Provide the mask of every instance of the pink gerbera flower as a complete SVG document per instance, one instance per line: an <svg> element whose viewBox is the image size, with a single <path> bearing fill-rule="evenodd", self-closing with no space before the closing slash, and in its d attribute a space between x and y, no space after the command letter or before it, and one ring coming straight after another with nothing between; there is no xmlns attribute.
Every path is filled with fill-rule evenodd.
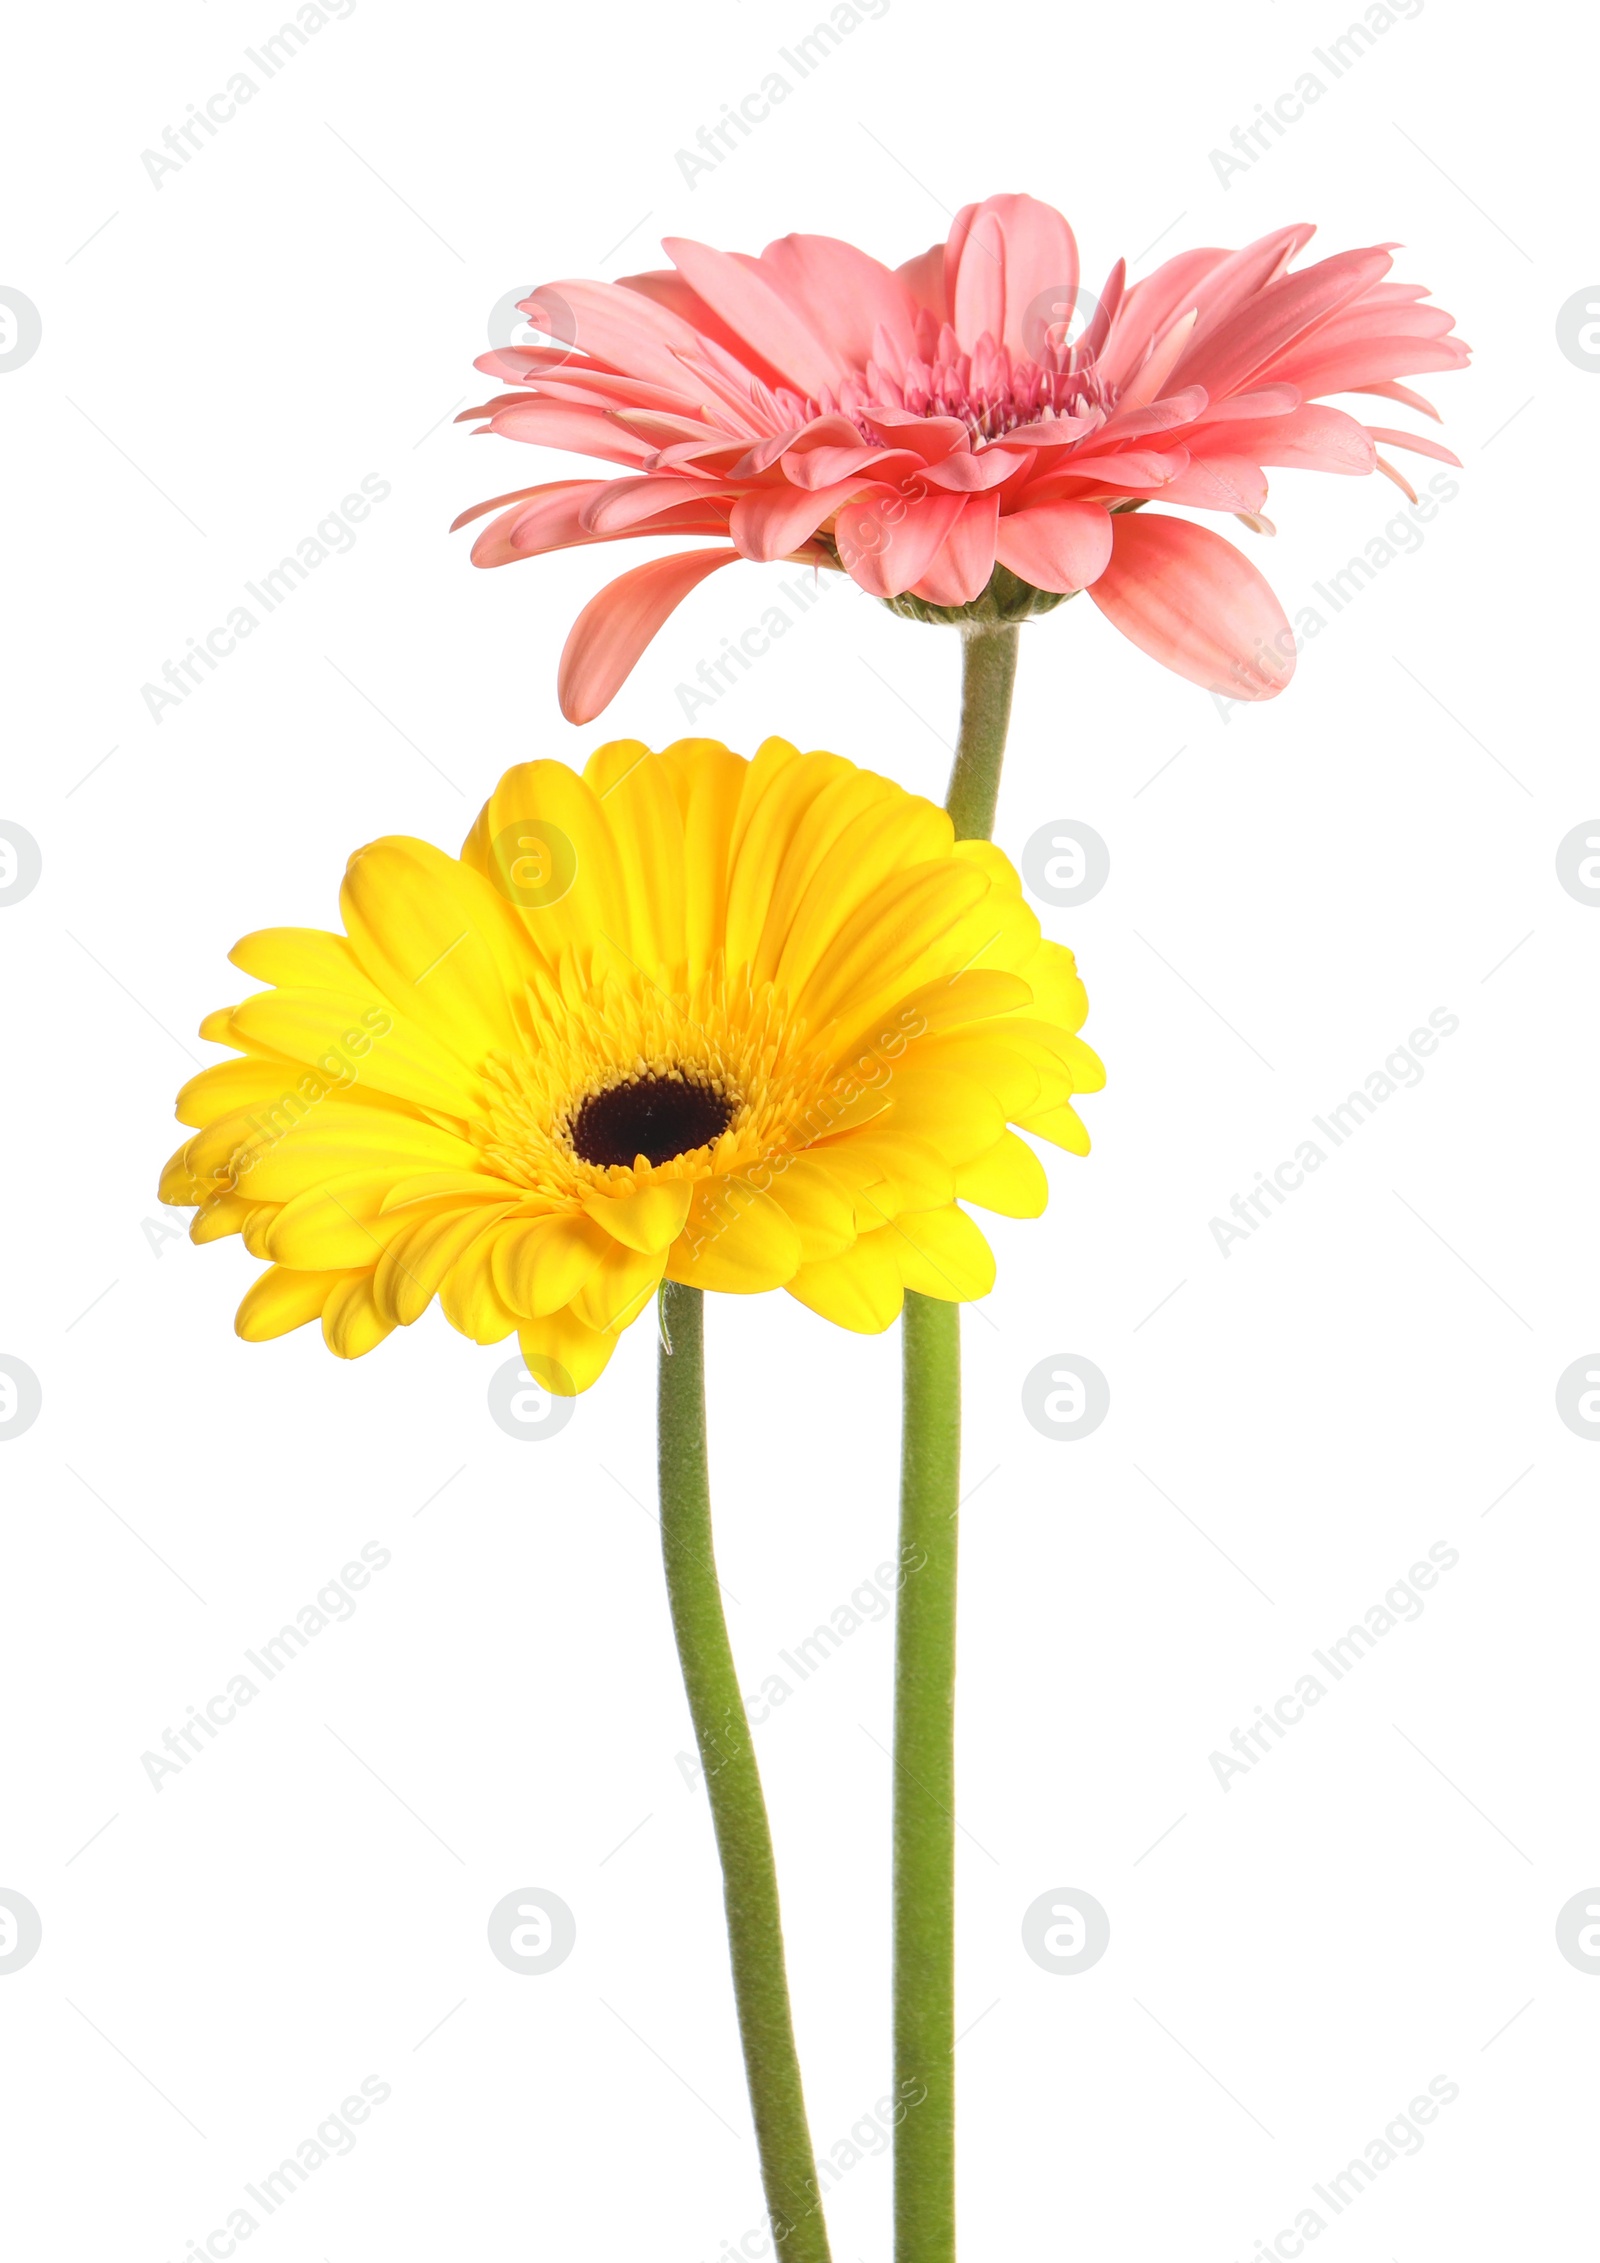
<svg viewBox="0 0 1600 2263"><path fill-rule="evenodd" d="M1065 218L1037 200L1012 194L963 208L948 240L893 271L839 239L791 234L756 258L669 238L672 267L610 282L561 280L521 302L532 325L567 343L492 351L475 366L517 388L465 413L498 434L623 465L623 475L562 481L492 498L455 523L498 512L473 545L474 563L493 567L555 549L642 535L715 535L719 542L635 566L589 601L568 635L557 687L565 715L585 723L606 707L657 629L701 579L735 560L797 559L846 570L865 591L920 619L1020 621L1086 588L1102 613L1147 654L1189 679L1247 699L1271 697L1292 673L1293 639L1271 587L1234 546L1204 526L1143 508L1153 504L1228 513L1263 533L1268 465L1405 479L1376 452L1380 441L1457 463L1435 440L1362 422L1319 396L1373 394L1436 415L1399 377L1464 366L1469 353L1422 288L1389 281L1390 246L1348 251L1291 273L1314 229L1296 224L1238 251L1191 249L1129 288L1119 261L1097 299L1080 290L1077 246Z"/></svg>

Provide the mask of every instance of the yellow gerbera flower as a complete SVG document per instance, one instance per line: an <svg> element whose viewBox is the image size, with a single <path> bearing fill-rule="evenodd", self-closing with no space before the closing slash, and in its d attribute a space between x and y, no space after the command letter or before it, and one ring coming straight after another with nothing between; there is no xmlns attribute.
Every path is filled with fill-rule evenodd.
<svg viewBox="0 0 1600 2263"><path fill-rule="evenodd" d="M658 755L629 740L602 746L581 775L550 759L508 771L455 859L421 840L384 838L351 858L340 899L345 934L280 927L247 935L230 956L269 988L207 1018L200 1032L243 1056L206 1068L179 1094L178 1119L195 1130L164 1172L161 1199L197 1207L194 1240L240 1232L251 1253L271 1261L239 1307L238 1333L262 1341L320 1317L331 1350L355 1358L439 1299L450 1324L482 1344L516 1334L531 1370L562 1394L587 1388L662 1279L740 1294L783 1288L824 1317L863 1333L889 1327L908 1287L946 1301L981 1297L993 1283L993 1256L962 1202L1021 1217L1045 1208L1045 1173L1011 1123L1078 1154L1089 1144L1070 1099L1103 1083L1101 1063L1077 1035L1087 1006L1070 951L1043 939L1008 858L986 842L957 841L944 811L837 756L769 739L749 762L712 740L682 740Z"/></svg>

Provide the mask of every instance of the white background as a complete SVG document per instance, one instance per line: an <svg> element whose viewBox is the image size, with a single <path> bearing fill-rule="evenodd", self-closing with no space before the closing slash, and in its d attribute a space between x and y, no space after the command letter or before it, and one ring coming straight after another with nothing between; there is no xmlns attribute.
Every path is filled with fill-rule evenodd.
<svg viewBox="0 0 1600 2263"><path fill-rule="evenodd" d="M554 707L555 660L576 609L639 545L475 573L447 522L463 505L573 465L455 428L494 302L541 279L654 265L664 232L749 250L798 227L909 257L969 198L1023 188L1069 213L1092 288L1109 266L1315 219L1319 251L1393 239L1477 349L1470 373L1423 380L1466 467L1427 531L1309 645L1285 697L1226 717L1077 602L1027 630L998 839L1078 818L1110 843L1110 884L1046 926L1077 949L1108 1074L1087 1163L1053 1155L1046 1220L993 1226L1000 1285L964 1322L968 1383L962 1649L961 2178L966 2253L1243 2263L1438 2075L1461 2095L1322 2235L1345 2261L1568 2252L1590 2218L1600 1986L1557 1954L1555 1912L1600 1876L1595 1767L1596 1448L1557 1419L1556 1377L1595 1347L1594 1006L1600 914L1557 886L1555 846L1600 807L1590 705L1596 374L1557 349L1557 310L1594 280L1591 53L1551 19L1429 0L1226 186L1210 157L1352 20L1332 3L1006 12L892 0L693 188L675 157L817 20L805 6L459 11L357 0L158 188L141 161L281 20L244 0L26 14L9 33L2 282L39 306L43 345L0 383L7 480L5 817L39 840L43 880L0 916L8 1084L0 1345L41 1377L43 1415L3 1450L1 1880L42 1912L41 1952L0 1984L4 2207L19 2255L157 2263L185 2256L368 2075L393 2096L254 2236L278 2261L624 2254L709 2263L760 2221L704 1795L694 1789L651 1520L654 1340L642 1322L559 1437L518 1443L489 1421L486 1385L503 1359L428 1319L350 1367L308 1331L261 1349L231 1333L253 1260L146 1229L200 1015L247 988L223 954L263 923L332 924L346 854L388 831L455 844L506 763L685 728L674 688L771 604L782 569L731 570L684 605L599 725L569 728ZM736 1648L749 1687L893 1551L898 1340L847 1337L778 1295L710 1310L714 1485ZM829 2152L887 2089L888 1626L866 1626L759 1732L786 1898L798 2026L818 2147ZM748 752L773 729L943 793L957 642L836 588L698 724ZM156 1792L140 1759L370 1540L393 1562L253 1706ZM158 725L140 692L370 473L393 488L359 535ZM1439 1006L1461 1027L1316 1177L1225 1258L1208 1225ZM1292 614L1404 506L1388 483L1276 474L1264 564ZM1209 1758L1440 1540L1460 1563L1270 1755L1224 1790ZM513 1976L488 1954L487 1911L524 1884L571 1904L578 1946L548 1977ZM1111 1913L1109 1953L1077 1979L1028 1961L1020 1914L1052 1886L1085 1888ZM1068 1350L1105 1370L1112 1411L1092 1439L1055 1444L1024 1421L1021 1378ZM870 2154L839 2179L830 2214L839 2258L888 2255L889 2168Z"/></svg>

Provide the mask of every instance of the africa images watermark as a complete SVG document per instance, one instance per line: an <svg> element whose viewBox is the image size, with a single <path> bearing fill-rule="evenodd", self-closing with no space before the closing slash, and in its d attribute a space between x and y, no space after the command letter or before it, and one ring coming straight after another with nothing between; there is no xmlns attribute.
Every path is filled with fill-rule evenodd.
<svg viewBox="0 0 1600 2263"><path fill-rule="evenodd" d="M179 707L221 664L331 556L352 551L358 538L354 529L393 492L390 483L375 472L362 476L358 491L346 494L338 505L274 567L243 587L261 613L240 602L201 639L188 638L188 651L175 662L168 658L162 669L163 683L145 682L140 692L153 723L160 727L167 709Z"/></svg>
<svg viewBox="0 0 1600 2263"><path fill-rule="evenodd" d="M776 602L765 607L758 621L750 624L734 639L723 637L721 653L714 659L702 659L696 668L697 683L679 682L674 693L687 721L694 726L699 711L716 703L737 680L740 671L748 673L754 662L771 651L773 644L809 613L839 577L817 569L808 583L803 577L777 586L793 608L792 614Z"/></svg>
<svg viewBox="0 0 1600 2263"><path fill-rule="evenodd" d="M1257 1185L1242 1196L1235 1191L1230 1207L1232 1219L1214 1215L1208 1227L1223 1259L1231 1258L1234 1243L1244 1243L1330 1159L1331 1152L1344 1145L1396 1092L1419 1085L1425 1075L1422 1062L1437 1052L1441 1040L1451 1038L1460 1028L1459 1016L1441 1005L1430 1012L1426 1026L1417 1027L1344 1100L1311 1117L1312 1126L1329 1142L1326 1148L1310 1136L1301 1140L1292 1157L1283 1159L1270 1174L1256 1172Z"/></svg>
<svg viewBox="0 0 1600 2263"><path fill-rule="evenodd" d="M1293 620L1271 640L1258 639L1253 657L1234 661L1232 683L1217 683L1208 688L1223 724L1230 723L1232 708L1257 696L1252 684L1261 672L1280 677L1295 656L1401 556L1414 555L1425 543L1424 529L1437 515L1439 506L1457 498L1461 483L1446 473L1434 474L1421 494L1397 513L1345 565L1310 586L1327 612L1306 600L1294 611Z"/></svg>
<svg viewBox="0 0 1600 2263"><path fill-rule="evenodd" d="M927 1559L921 1549L903 1548L900 1558L884 1562L806 1636L778 1653L778 1665L763 1678L758 1692L743 1694L751 1728L761 1726L864 1625L886 1622L894 1599L910 1573L921 1570ZM697 1755L684 1751L675 1756L687 1788L694 1789L703 1779L706 1770Z"/></svg>
<svg viewBox="0 0 1600 2263"><path fill-rule="evenodd" d="M1344 2167L1310 2188L1322 2207L1302 2206L1293 2224L1279 2231L1270 2242L1261 2240L1247 2263L1294 2263L1307 2247L1375 2183L1380 2175L1402 2158L1415 2157L1427 2143L1423 2132L1460 2097L1460 2086L1442 2073L1429 2080L1425 2093L1419 2093Z"/></svg>
<svg viewBox="0 0 1600 2263"><path fill-rule="evenodd" d="M287 21L257 47L245 47L244 54L259 78L240 68L201 104L190 103L187 117L177 126L168 125L162 134L162 148L141 151L141 161L155 191L162 190L167 175L179 173L242 108L306 46L309 37L334 20L348 18L356 1L305 0L293 21Z"/></svg>
<svg viewBox="0 0 1600 2263"><path fill-rule="evenodd" d="M735 104L724 102L719 120L697 130L694 149L679 148L674 157L687 187L693 191L702 175L713 173L772 112L842 44L843 39L866 22L880 20L888 12L889 0L840 0L826 19L818 22L810 32L776 51L787 71L773 68Z"/></svg>
<svg viewBox="0 0 1600 2263"><path fill-rule="evenodd" d="M1208 1762L1223 1793L1231 1792L1233 1778L1248 1774L1340 1682L1398 1625L1418 1621L1426 1609L1423 1599L1460 1560L1459 1550L1443 1539L1431 1545L1425 1559L1419 1559L1344 1634L1310 1653L1327 1680L1309 1669L1269 1709L1258 1705L1255 1721L1243 1729L1235 1727L1230 1740L1231 1752L1213 1750Z"/></svg>
<svg viewBox="0 0 1600 2263"><path fill-rule="evenodd" d="M206 2234L203 2246L191 2240L182 2263L208 2258L214 2263L225 2263L254 2232L308 2181L309 2176L335 2156L347 2156L357 2146L357 2129L392 2096L392 2085L374 2074L363 2079L357 2092L346 2097L289 2156L255 2182L246 2182L243 2189L254 2207L235 2206L225 2223Z"/></svg>
<svg viewBox="0 0 1600 2263"><path fill-rule="evenodd" d="M1212 168L1224 190L1231 188L1233 177L1247 172L1287 131L1370 51L1380 37L1403 20L1411 20L1420 14L1425 0L1374 0L1361 20L1351 23L1345 32L1312 50L1313 59L1327 77L1308 67L1269 104L1257 103L1257 117L1245 126L1234 125L1230 137L1231 151L1215 148L1208 154Z"/></svg>
<svg viewBox="0 0 1600 2263"><path fill-rule="evenodd" d="M896 2091L878 2100L874 2107L853 2122L848 2133L816 2152L816 2170L819 2201L866 2158L882 2158L888 2151L893 2131L927 2098L926 2084L914 2077L903 2080ZM713 2263L756 2263L773 2252L773 2232L767 2220L752 2226L735 2242L725 2238ZM785 2241L796 2227L791 2223L780 2228Z"/></svg>
<svg viewBox="0 0 1600 2263"><path fill-rule="evenodd" d="M189 1719L176 1729L166 1728L160 1752L145 1750L140 1759L154 1792L162 1792L165 1778L180 1774L237 1715L332 1623L349 1621L357 1610L356 1596L393 1560L389 1548L370 1541L336 1575L274 1635L243 1655L259 1681L241 1669L202 1708L188 1707Z"/></svg>

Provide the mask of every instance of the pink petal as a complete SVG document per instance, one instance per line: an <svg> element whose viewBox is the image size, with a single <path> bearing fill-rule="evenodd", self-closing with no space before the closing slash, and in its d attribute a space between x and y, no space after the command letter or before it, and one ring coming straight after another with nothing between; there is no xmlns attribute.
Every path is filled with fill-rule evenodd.
<svg viewBox="0 0 1600 2263"><path fill-rule="evenodd" d="M1161 502L1195 508L1222 510L1251 518L1259 514L1267 496L1267 481L1259 464L1247 456L1230 453L1193 457L1187 467L1161 490Z"/></svg>
<svg viewBox="0 0 1600 2263"><path fill-rule="evenodd" d="M1301 395L1296 387L1282 383L1260 387L1210 402L1199 421L1208 424L1234 420L1254 420L1286 416L1301 405Z"/></svg>
<svg viewBox="0 0 1600 2263"><path fill-rule="evenodd" d="M758 271L800 315L814 334L827 340L848 365L861 369L875 356L877 335L881 327L892 341L908 349L913 345L918 307L914 295L894 272L851 244L826 236L793 234L768 245L755 264Z"/></svg>
<svg viewBox="0 0 1600 2263"><path fill-rule="evenodd" d="M846 419L818 418L805 425L792 427L764 438L744 453L733 468L737 477L756 477L765 472L791 451L802 453L812 443L811 437L819 428L837 426L848 440L858 437Z"/></svg>
<svg viewBox="0 0 1600 2263"><path fill-rule="evenodd" d="M1121 405L1101 429L1101 439L1109 444L1165 431L1209 417L1214 411L1203 388L1193 387L1167 396L1143 408L1124 409ZM1286 388L1292 402L1299 397Z"/></svg>
<svg viewBox="0 0 1600 2263"><path fill-rule="evenodd" d="M1196 456L1243 456L1258 464L1299 468L1342 474L1367 474L1375 468L1373 450L1364 428L1346 412L1319 404L1307 404L1284 416L1224 422L1190 435L1189 443Z"/></svg>
<svg viewBox="0 0 1600 2263"><path fill-rule="evenodd" d="M557 401L519 396L515 405L497 411L488 428L497 434L533 444L628 464L640 464L653 450L654 444L628 431L606 411L581 407L567 407Z"/></svg>
<svg viewBox="0 0 1600 2263"><path fill-rule="evenodd" d="M1198 304L1200 316L1195 339L1211 336L1242 306L1285 272L1289 264L1315 231L1311 224L1296 224L1263 236L1239 251L1231 253L1211 269L1191 303Z"/></svg>
<svg viewBox="0 0 1600 2263"><path fill-rule="evenodd" d="M585 536L580 513L609 483L600 479L555 483L533 491L496 519L476 537L471 554L472 564L485 567L509 562L530 552L516 548L512 540L514 533L525 526L553 533L552 548L583 542Z"/></svg>
<svg viewBox="0 0 1600 2263"><path fill-rule="evenodd" d="M929 464L940 461L957 449L970 449L970 437L967 426L958 418L924 415L890 407L866 410L865 421L886 440L886 444L912 449Z"/></svg>
<svg viewBox="0 0 1600 2263"><path fill-rule="evenodd" d="M927 468L919 457L907 450L891 450L865 445L854 448L825 448L783 457L781 468L786 479L797 486L808 489L831 485L848 478L858 478L859 485L891 483L900 485L921 477Z"/></svg>
<svg viewBox="0 0 1600 2263"><path fill-rule="evenodd" d="M996 541L999 497L992 494L969 499L922 578L913 587L913 593L928 603L944 606L964 606L980 595L992 575L996 559Z"/></svg>
<svg viewBox="0 0 1600 2263"><path fill-rule="evenodd" d="M1462 460L1445 446L1428 437L1397 429L1374 427L1365 427L1371 439L1428 456L1460 469Z"/></svg>
<svg viewBox="0 0 1600 2263"><path fill-rule="evenodd" d="M695 349L699 334L689 323L635 291L610 283L567 278L532 294L534 304L545 291L570 307L577 349L612 367L661 386L692 410L698 404L686 380L681 354Z"/></svg>
<svg viewBox="0 0 1600 2263"><path fill-rule="evenodd" d="M1097 359L1106 341L1126 288L1126 262L1119 258L1108 277L1096 304L1094 312L1085 325L1082 334L1075 342L1079 367Z"/></svg>
<svg viewBox="0 0 1600 2263"><path fill-rule="evenodd" d="M512 491L483 501L461 512L452 522L448 531L452 533L481 517L504 506L558 490L569 491L580 486L592 490L604 485L604 480L559 482L547 487L533 487Z"/></svg>
<svg viewBox="0 0 1600 2263"><path fill-rule="evenodd" d="M1063 474L1134 491L1154 491L1164 487L1186 467L1189 459L1186 448L1177 447L1169 451L1131 449L1074 456L1058 468Z"/></svg>
<svg viewBox="0 0 1600 2263"><path fill-rule="evenodd" d="M707 481L659 473L608 481L582 514L586 531L599 535L643 531L656 516L685 504L706 504L718 500L728 500L735 491Z"/></svg>
<svg viewBox="0 0 1600 2263"><path fill-rule="evenodd" d="M690 240L676 237L663 239L663 247L693 288L741 340L748 340L788 384L812 399L838 385L849 373L848 365L825 337L758 272L755 264Z"/></svg>
<svg viewBox="0 0 1600 2263"><path fill-rule="evenodd" d="M1346 388L1348 390L1388 399L1424 414L1436 421L1443 421L1440 412L1422 396L1398 383L1383 382Z"/></svg>
<svg viewBox="0 0 1600 2263"><path fill-rule="evenodd" d="M1337 255L1297 274L1286 275L1234 311L1224 322L1208 330L1202 320L1177 372L1185 383L1201 383L1214 398L1239 389L1305 332L1359 295L1392 265L1388 252L1366 249Z"/></svg>
<svg viewBox="0 0 1600 2263"><path fill-rule="evenodd" d="M1024 195L1000 195L964 208L957 216L946 249L945 278L953 325L963 347L971 350L985 333L1017 355L1037 356L1044 326L1053 318L1036 304L1047 293L1062 304L1064 320L1074 309L1080 270L1076 240L1064 217L1049 206Z"/></svg>
<svg viewBox="0 0 1600 2263"><path fill-rule="evenodd" d="M728 528L740 552L750 559L765 562L789 556L859 489L854 480L817 488L798 488L788 484L770 486L745 494L734 504Z"/></svg>
<svg viewBox="0 0 1600 2263"><path fill-rule="evenodd" d="M1367 388L1400 375L1464 367L1470 358L1468 348L1455 338L1428 340L1409 337L1376 336L1322 352L1316 332L1289 349L1272 368L1272 375L1294 384L1308 397Z"/></svg>
<svg viewBox="0 0 1600 2263"><path fill-rule="evenodd" d="M1090 590L1092 600L1114 626L1153 659L1191 681L1237 700L1272 698L1288 683L1294 664L1292 635L1280 604L1261 574L1230 544L1207 528L1170 517L1120 514L1115 519L1111 562Z"/></svg>
<svg viewBox="0 0 1600 2263"><path fill-rule="evenodd" d="M1113 519L1100 504L1070 501L1049 503L1015 512L1001 519L995 545L998 562L1036 588L1055 592L1076 591L1092 585L1104 571L1112 553Z"/></svg>
<svg viewBox="0 0 1600 2263"><path fill-rule="evenodd" d="M618 279L619 286L649 299L673 314L702 337L710 340L772 387L784 383L781 373L766 362L752 346L721 320L715 312L675 269L648 271Z"/></svg>
<svg viewBox="0 0 1600 2263"><path fill-rule="evenodd" d="M941 324L948 319L948 298L945 285L946 245L939 243L901 265L896 271L897 276L919 308Z"/></svg>
<svg viewBox="0 0 1600 2263"><path fill-rule="evenodd" d="M1318 333L1318 346L1342 344L1374 334L1398 337L1427 338L1448 336L1455 328L1455 317L1437 306L1416 303L1399 305L1376 299L1377 295L1370 291L1335 315Z"/></svg>
<svg viewBox="0 0 1600 2263"><path fill-rule="evenodd" d="M1222 249L1204 248L1178 254L1125 293L1113 322L1108 342L1098 359L1099 374L1119 389L1144 359L1153 341L1164 334L1181 314L1198 309L1201 291L1206 279L1230 256Z"/></svg>
<svg viewBox="0 0 1600 2263"><path fill-rule="evenodd" d="M552 486L504 513L478 535L471 552L471 563L480 568L496 567L568 547L578 547L631 538L638 530L630 526L614 533L591 533L583 522L586 499L605 490L609 482L568 483L568 493ZM704 505L693 503L660 511L646 530L652 534L726 534L728 506L714 502Z"/></svg>
<svg viewBox="0 0 1600 2263"><path fill-rule="evenodd" d="M492 354L480 357L474 366L491 374L512 375L522 391L502 397L495 407L510 399L525 398L530 390L546 398L606 407L651 409L664 414L685 413L686 404L682 385L671 389L611 370L596 361L565 357L561 365L544 372L532 370L523 375L495 369L493 365L509 357Z"/></svg>
<svg viewBox="0 0 1600 2263"><path fill-rule="evenodd" d="M1075 446L1092 434L1106 428L1107 422L1102 411L1092 410L1080 416L1061 415L1027 425L1014 427L987 444L987 452L1010 450L1049 450Z"/></svg>
<svg viewBox="0 0 1600 2263"><path fill-rule="evenodd" d="M740 560L737 550L720 548L682 553L637 566L601 590L581 611L568 635L558 670L558 698L563 713L572 723L588 723L608 705L659 628L686 596L714 571Z"/></svg>
<svg viewBox="0 0 1600 2263"><path fill-rule="evenodd" d="M1198 320L1198 311L1192 307L1176 319L1153 343L1146 360L1136 364L1130 380L1119 392L1118 404L1121 409L1135 410L1155 401L1187 349Z"/></svg>
<svg viewBox="0 0 1600 2263"><path fill-rule="evenodd" d="M908 504L903 495L873 496L846 505L837 515L834 532L842 564L861 588L880 599L900 594L919 581L966 507L966 497L931 492Z"/></svg>
<svg viewBox="0 0 1600 2263"><path fill-rule="evenodd" d="M950 492L979 493L999 489L1009 481L1020 482L1026 478L1032 462L1031 452L988 447L977 451L966 450L954 452L943 459L925 466L924 475L930 485Z"/></svg>

